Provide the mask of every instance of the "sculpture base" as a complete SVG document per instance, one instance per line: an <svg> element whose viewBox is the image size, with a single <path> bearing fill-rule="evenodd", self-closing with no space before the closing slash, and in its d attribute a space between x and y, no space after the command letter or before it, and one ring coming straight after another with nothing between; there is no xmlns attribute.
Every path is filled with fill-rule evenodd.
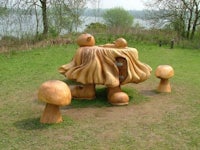
<svg viewBox="0 0 200 150"><path fill-rule="evenodd" d="M127 94L121 90L120 86L116 87L109 87L108 90L108 99L109 103L111 103L113 105L119 106L128 105L129 101L129 98Z"/></svg>
<svg viewBox="0 0 200 150"><path fill-rule="evenodd" d="M71 85L70 88L71 93L73 98L76 99L86 99L91 100L95 98L96 97L95 94L95 85L91 84L86 84L88 85Z"/></svg>

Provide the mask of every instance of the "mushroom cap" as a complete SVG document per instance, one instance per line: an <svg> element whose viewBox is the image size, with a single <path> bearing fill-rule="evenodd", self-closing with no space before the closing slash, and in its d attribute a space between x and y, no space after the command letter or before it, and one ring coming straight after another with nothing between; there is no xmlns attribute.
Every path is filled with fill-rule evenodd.
<svg viewBox="0 0 200 150"><path fill-rule="evenodd" d="M76 41L77 43L80 47L85 46L94 46L95 44L95 39L91 34L85 33L86 34L81 34L77 39Z"/></svg>
<svg viewBox="0 0 200 150"><path fill-rule="evenodd" d="M123 38L119 38L115 41L114 42L115 46L119 48L123 48L127 47L127 41Z"/></svg>
<svg viewBox="0 0 200 150"><path fill-rule="evenodd" d="M174 76L174 69L169 65L159 65L156 69L155 74L157 78L166 79L168 79Z"/></svg>
<svg viewBox="0 0 200 150"><path fill-rule="evenodd" d="M51 81L47 81L42 84L41 85L39 88L38 95L38 99L44 102L55 105L62 106L67 105L71 103L71 93L69 88L66 83L63 82L58 80L49 80Z"/></svg>

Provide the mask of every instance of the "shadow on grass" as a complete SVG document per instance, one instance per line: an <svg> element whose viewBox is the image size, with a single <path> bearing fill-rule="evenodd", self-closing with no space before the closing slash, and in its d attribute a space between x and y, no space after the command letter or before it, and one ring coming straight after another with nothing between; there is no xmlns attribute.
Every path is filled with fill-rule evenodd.
<svg viewBox="0 0 200 150"><path fill-rule="evenodd" d="M108 107L113 106L108 102L107 97L107 92L105 87L101 88L96 88L96 98L92 100L82 99L81 100L77 99L73 99L69 108L80 108L95 107Z"/></svg>
<svg viewBox="0 0 200 150"><path fill-rule="evenodd" d="M110 107L114 106L112 105L108 102L107 95L107 91L106 87L102 86L103 87L97 87L96 90L96 98L92 100L83 99L81 100L77 99L73 99L70 106L66 106L70 109L71 108L80 108L97 107ZM123 87L122 90L126 93L128 94L130 100L129 101L129 105L132 104L138 104L142 102L147 101L148 99L147 97L141 94L141 93L134 89L129 87Z"/></svg>
<svg viewBox="0 0 200 150"><path fill-rule="evenodd" d="M54 128L54 129L58 128L62 128L68 126L70 126L74 124L74 121L70 118L67 116L62 116L63 120L64 121L60 123L50 124L44 124L40 123L40 118L30 118L21 120L14 123L14 126L19 129L28 130L41 130L50 128Z"/></svg>
<svg viewBox="0 0 200 150"><path fill-rule="evenodd" d="M22 120L21 120L14 123L14 126L17 128L27 130L37 130L49 128L49 127L53 125L51 124L41 124L40 122L40 118L30 118Z"/></svg>
<svg viewBox="0 0 200 150"><path fill-rule="evenodd" d="M114 106L110 104L107 99L107 91L106 86L96 86L96 98L92 100L82 99L72 99L71 105L66 107L69 108L79 108L96 107L109 107ZM155 91L146 91L140 92L133 88L129 86L122 86L122 91L123 91L128 94L129 98L129 105L132 104L138 104L149 100L148 97L155 94ZM69 85L74 85L81 84L76 82L75 82L71 80L66 79L62 80L62 81Z"/></svg>

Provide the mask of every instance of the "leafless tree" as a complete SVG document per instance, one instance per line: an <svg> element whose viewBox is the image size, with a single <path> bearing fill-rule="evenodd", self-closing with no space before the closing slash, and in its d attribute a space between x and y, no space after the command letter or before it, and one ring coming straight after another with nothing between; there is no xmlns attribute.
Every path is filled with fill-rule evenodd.
<svg viewBox="0 0 200 150"><path fill-rule="evenodd" d="M28 11L34 9L35 14L37 23L37 29L36 33L38 33L38 20L39 22L38 16L38 12L37 8L41 8L42 12L42 16L43 30L43 35L47 35L48 31L48 21L47 12L47 8L50 2L50 0L16 0L15 2L15 6L19 6L17 7L21 9L26 9Z"/></svg>
<svg viewBox="0 0 200 150"><path fill-rule="evenodd" d="M35 28L35 31L36 35L38 35L41 30L44 37L46 37L49 32L53 33L55 30L58 34L60 33L62 29L64 29L68 32L75 31L77 31L79 26L82 24L83 20L82 15L87 2L87 0L4 0L6 1L1 0L0 3L0 22L2 27L2 23L3 21L4 25L3 29L0 28L3 32L12 30L20 28L19 29L19 33L18 35L23 32L20 30L25 30L25 28L29 27L31 28L29 32L32 34ZM3 16L4 8L6 9L8 6L9 13L7 18L4 14ZM30 27L32 21L34 21L33 23L34 27ZM9 26L5 26L5 24L9 24ZM28 17L30 21L28 23ZM14 26L18 26L15 29ZM28 24L25 23L27 22Z"/></svg>
<svg viewBox="0 0 200 150"><path fill-rule="evenodd" d="M200 0L154 0L150 2L149 2L148 6L153 10L159 12L154 15L154 20L155 18L159 19L161 18L169 21L173 27L179 34L179 35L188 39L193 39L197 28L200 24Z"/></svg>
<svg viewBox="0 0 200 150"><path fill-rule="evenodd" d="M93 5L94 10L95 22L98 21L97 18L100 17L100 6L101 0L92 0L88 2L91 3L92 7Z"/></svg>
<svg viewBox="0 0 200 150"><path fill-rule="evenodd" d="M84 19L82 16L85 9L86 1L87 0L59 0L57 1L53 1L55 2L51 4L50 15L50 22L51 28L52 30L52 26L56 32L60 33L62 29L63 29L68 32L77 31L79 26L83 23Z"/></svg>
<svg viewBox="0 0 200 150"><path fill-rule="evenodd" d="M83 21L81 17L84 11L87 1L88 0L64 0L65 3L63 4L67 7L65 8L68 8L68 19L70 19L71 28L74 28L76 32L78 30L78 26L81 25Z"/></svg>

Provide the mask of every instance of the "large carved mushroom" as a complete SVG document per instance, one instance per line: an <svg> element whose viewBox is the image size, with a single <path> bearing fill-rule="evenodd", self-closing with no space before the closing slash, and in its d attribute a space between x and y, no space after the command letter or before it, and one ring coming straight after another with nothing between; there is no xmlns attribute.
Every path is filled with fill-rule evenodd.
<svg viewBox="0 0 200 150"><path fill-rule="evenodd" d="M148 65L139 61L137 49L133 48L127 46L127 41L122 38L117 39L114 43L110 43L103 45L98 46L94 46L95 42L94 37L89 34L82 34L77 38L77 43L80 47L77 50L71 62L67 64L63 65L59 68L59 72L64 75L67 79L75 81L82 85L76 85L70 88L73 97L81 99L93 99L95 96L95 85L105 85L108 89L108 93L107 97L109 102L114 105L127 105L129 101L129 98L127 94L121 90L121 85L129 83L139 83L144 81L148 79L151 73L152 68Z"/></svg>
<svg viewBox="0 0 200 150"><path fill-rule="evenodd" d="M67 105L71 103L71 93L69 88L66 83L63 82L58 80L51 80L43 83L40 87L38 93L38 99L44 102L46 102L46 106L40 120L41 123L58 123L63 121L59 108L59 106L63 106Z"/></svg>
<svg viewBox="0 0 200 150"><path fill-rule="evenodd" d="M171 92L171 88L170 84L169 79L174 76L174 72L173 68L169 65L159 65L156 70L155 73L156 77L161 79L159 85L157 89L158 92L164 92L169 93Z"/></svg>

